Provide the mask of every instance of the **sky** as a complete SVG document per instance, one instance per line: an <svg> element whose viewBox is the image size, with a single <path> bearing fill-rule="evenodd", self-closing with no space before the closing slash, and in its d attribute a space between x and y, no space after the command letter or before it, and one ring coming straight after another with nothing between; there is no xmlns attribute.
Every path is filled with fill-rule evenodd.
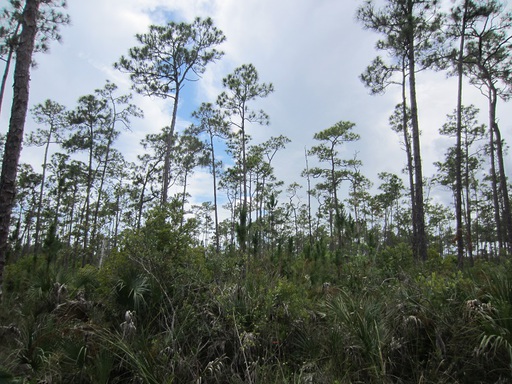
<svg viewBox="0 0 512 384"><path fill-rule="evenodd" d="M341 121L350 121L356 124L354 131L362 137L358 142L348 144L339 152L342 158L350 159L356 155L363 162L362 173L375 182L374 191L379 185L378 172L390 172L402 175L405 159L399 136L389 128L388 119L400 97L400 89L391 88L383 95L371 96L358 77L379 53L374 47L379 35L364 29L355 17L356 9L363 1L353 0L69 0L67 10L72 24L61 29L62 43L52 42L49 54L36 54L37 67L32 72L30 106L51 99L74 109L78 98L104 86L107 79L117 84L121 93L129 93L131 84L128 76L114 69L112 64L136 45L135 34L147 32L149 24L164 24L169 20L190 22L196 17L211 17L217 27L225 33L226 41L220 48L225 54L221 60L210 65L200 81L187 86L187 97L183 100L179 110L178 131L184 130L192 121L190 113L203 102L213 102L222 90L222 78L242 64L252 63L258 71L261 82L272 82L276 92L253 104L254 109L263 109L270 117L270 126L250 125L247 130L256 145L274 136L285 135L292 141L274 157L275 175L287 185L296 182L304 186L302 193L305 197L306 182L299 176L305 167L304 150L316 144L313 135ZM453 144L452 139L441 137L437 132L456 105L456 81L444 74L424 71L418 74L418 95L424 175L429 178L436 172L432 162L443 160L446 148ZM157 132L171 121L170 102L134 94L133 102L144 110L145 118L132 120L131 131L123 133L116 145L129 161L135 161L135 156L143 150L138 143L146 134ZM211 181L206 170L197 170L188 188L194 203L212 200L202 192L211 190ZM512 136L512 110L509 104L499 103L498 112L503 137L509 144ZM466 86L463 104L473 103L481 108L482 124L486 117L486 99L474 88ZM38 148L24 147L21 160L38 168L43 161ZM10 104L5 102L0 120L0 131L6 133ZM26 132L37 128L32 118L27 116ZM507 168L511 169L512 163L507 155Z"/></svg>

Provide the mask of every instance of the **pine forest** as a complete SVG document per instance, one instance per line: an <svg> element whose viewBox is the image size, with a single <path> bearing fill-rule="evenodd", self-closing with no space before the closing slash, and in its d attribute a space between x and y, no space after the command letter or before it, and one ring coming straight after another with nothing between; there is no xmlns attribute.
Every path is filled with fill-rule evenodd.
<svg viewBox="0 0 512 384"><path fill-rule="evenodd" d="M233 37L222 31L211 17L180 18L170 11L165 21L148 26L107 70L112 76L79 98L31 103L31 74L44 70L48 77L59 75L38 65L38 60L66 41L60 34L75 27L65 0L10 0L2 2L0 18L0 55L3 72L0 92L1 140L0 213L0 383L153 383L250 383L512 383L512 207L510 197L508 138L512 125L506 114L512 94L512 10L500 0L358 0L353 22L376 39L373 54L356 80L375 102L388 99L396 105L384 124L402 150L393 157L402 172L365 168L366 159L355 148L372 130L340 113L337 121L302 132L308 145L296 156L302 167L294 179L281 180L285 152L294 142L277 128L262 103L284 103L269 73L260 73L254 64L240 62L217 80L222 90L197 102L192 92L225 57L224 46ZM451 110L435 133L449 144L443 156L432 161L423 157L429 116L422 113L422 75L435 72L451 79ZM166 125L143 135L135 150L123 151L122 139L138 121L149 120L147 104L166 103ZM467 103L465 96L470 89L479 91L480 104ZM116 79L124 79L131 88L125 92ZM200 187L195 187L198 173L204 175ZM441 191L442 199L432 197L432 190ZM272 132L260 141L261 132Z"/></svg>

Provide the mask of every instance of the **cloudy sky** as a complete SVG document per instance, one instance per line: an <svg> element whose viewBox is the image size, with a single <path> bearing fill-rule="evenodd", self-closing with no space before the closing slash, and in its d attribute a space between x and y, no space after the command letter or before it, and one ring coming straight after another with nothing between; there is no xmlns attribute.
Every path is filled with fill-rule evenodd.
<svg viewBox="0 0 512 384"><path fill-rule="evenodd" d="M32 74L30 106L50 98L73 109L78 98L102 87L107 79L116 83L124 93L129 91L130 83L126 76L113 69L112 64L136 44L134 34L146 32L150 24L163 24L170 18L179 21L190 21L197 16L210 16L228 38L221 48L226 53L222 60L210 66L201 81L190 86L190 91L179 112L178 130L190 125L190 113L203 101L214 101L222 89L222 78L242 64L251 63L257 68L262 82L273 82L276 92L253 106L266 110L272 122L269 127L251 126L247 129L255 144L282 134L293 141L275 157L276 175L287 184L301 182L300 174L304 167L304 148L314 145L313 135L343 119L356 123L355 131L361 135L361 141L346 146L341 153L344 158L352 158L355 152L363 164L362 172L378 185L377 174L384 171L400 174L406 160L399 138L389 127L387 119L400 99L399 90L390 88L385 95L371 96L358 77L377 54L375 43L379 36L371 31L364 30L355 18L356 9L363 1L350 0L69 0L68 12L72 20L71 25L62 29L62 44L52 43L50 54L37 54L38 67ZM446 79L445 74L424 72L418 75L418 91L425 177L431 176L435 170L432 163L443 158L443 153L451 141L438 135L438 129L455 107L456 95L455 79ZM131 162L140 151L139 142L147 133L156 132L170 122L170 105L160 100L137 96L133 99L144 111L146 119L133 121L131 132L124 133L117 145ZM499 114L504 138L509 144L512 134L512 114L510 105L500 103ZM482 123L486 120L486 100L474 89L467 86L464 104L474 103L482 108ZM210 181L205 172L197 172L188 192L194 196L209 188ZM25 147L21 161L32 163L35 168L43 161L37 149ZM0 130L5 133L10 104L4 103ZM36 128L30 115L27 120L27 131Z"/></svg>

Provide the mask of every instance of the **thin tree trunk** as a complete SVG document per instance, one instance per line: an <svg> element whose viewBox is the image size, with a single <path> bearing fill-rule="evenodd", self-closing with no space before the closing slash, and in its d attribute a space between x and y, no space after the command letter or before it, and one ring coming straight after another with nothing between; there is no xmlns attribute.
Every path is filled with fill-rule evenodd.
<svg viewBox="0 0 512 384"><path fill-rule="evenodd" d="M121 214L122 214L120 206L121 197L122 185L122 176L119 181L118 192L117 191L116 203L116 207L115 224L114 228L113 245L113 249L117 249L118 237L119 229L121 218Z"/></svg>
<svg viewBox="0 0 512 384"><path fill-rule="evenodd" d="M503 216L506 233L505 240L509 253L512 249L512 220L510 208L510 202L508 192L507 181L507 177L505 171L503 156L503 147L502 143L501 134L497 123L495 122L493 125L493 129L495 134L496 140L496 148L498 160L498 165L500 190L503 201Z"/></svg>
<svg viewBox="0 0 512 384"><path fill-rule="evenodd" d="M162 204L165 205L168 201L168 191L170 184L170 168L171 154L174 144L175 127L177 118L178 103L179 101L180 84L176 84L176 90L175 94L171 121L170 130L167 139L165 150L163 177Z"/></svg>
<svg viewBox="0 0 512 384"><path fill-rule="evenodd" d="M408 47L409 81L409 87L411 103L412 134L415 184L415 217L412 219L416 221L417 235L416 247L413 251L414 255L419 259L426 261L427 257L427 242L425 229L423 191L423 182L420 143L420 133L417 102L416 92L415 65L415 53L414 36L411 34L414 29L412 25L409 29L411 32L408 37L409 41ZM413 8L413 0L408 0L408 12L411 25L412 24Z"/></svg>
<svg viewBox="0 0 512 384"><path fill-rule="evenodd" d="M467 19L467 15L469 0L464 0L464 11L462 21L461 33L457 66L458 84L457 107L456 136L456 180L455 193L456 229L457 249L458 267L463 268L464 254L463 222L462 220L462 175L462 102L463 80L463 65L465 38L465 32Z"/></svg>
<svg viewBox="0 0 512 384"><path fill-rule="evenodd" d="M474 237L475 239L474 243L476 244L476 254L479 255L481 250L483 249L481 245L481 235L479 231L480 225L480 219L479 221L480 213L480 206L479 195L477 191L478 189L475 185L473 188L474 197L475 215L475 228Z"/></svg>
<svg viewBox="0 0 512 384"><path fill-rule="evenodd" d="M335 161L334 157L331 157L331 173L333 193L334 203L335 214L334 223L334 229L336 232L336 236L338 242L337 253L343 244L341 222L341 214L339 208L339 204L337 190L338 183L336 182L335 169ZM331 150L332 154L334 150L334 144Z"/></svg>
<svg viewBox="0 0 512 384"><path fill-rule="evenodd" d="M240 234L242 235L240 240L240 244L242 252L245 252L246 248L247 234L247 220L248 206L247 202L248 198L247 183L247 173L246 154L245 131L245 102L241 107L241 122L242 156L242 169L243 197L242 210L240 216Z"/></svg>
<svg viewBox="0 0 512 384"><path fill-rule="evenodd" d="M37 25L38 9L40 4L40 0L27 0L22 15L22 27L16 57L13 88L13 97L9 129L6 140L0 180L0 294L3 284L3 272L8 246L9 227L16 189L17 170L22 147L23 135L29 100L30 71L37 32Z"/></svg>
<svg viewBox="0 0 512 384"><path fill-rule="evenodd" d="M308 188L307 192L308 196L308 230L310 251L311 253L313 245L312 226L311 203L311 183L309 171L308 156L306 148L304 148L305 156L307 183Z"/></svg>
<svg viewBox="0 0 512 384"><path fill-rule="evenodd" d="M472 222L472 204L471 200L470 179L469 147L467 133L466 131L465 146L465 166L464 183L466 198L466 245L468 256L470 260L471 265L475 264L474 263L473 255ZM478 240L476 243L478 244Z"/></svg>
<svg viewBox="0 0 512 384"><path fill-rule="evenodd" d="M94 245L97 236L98 228L98 222L100 205L102 197L105 178L107 166L110 159L108 157L110 148L107 148L107 152L106 157L104 161L105 162L100 179L100 184L98 188L95 210L94 209L93 222L91 232L91 243Z"/></svg>
<svg viewBox="0 0 512 384"><path fill-rule="evenodd" d="M141 187L141 191L138 203L137 218L137 222L136 226L137 230L139 230L141 226L142 216L144 205L147 202L151 200L151 199L146 200L144 199L146 188L152 173L157 168L160 161L160 160L154 163L146 173Z"/></svg>
<svg viewBox="0 0 512 384"><path fill-rule="evenodd" d="M98 191L97 201L94 214L92 232L91 241L93 244L95 243L98 230L98 221L99 211L103 190L106 175L108 166L110 161L110 152L113 141L113 137L115 132L115 127L117 116L116 104L114 99L111 93L109 99L112 105L112 121L110 125L110 130L108 134L105 157L104 164L101 175L100 181L100 185Z"/></svg>
<svg viewBox="0 0 512 384"><path fill-rule="evenodd" d="M100 180L100 184L98 190L97 202L96 205L93 220L91 243L95 242L98 230L98 220L100 205L102 197L104 184L107 171L108 165L110 161L110 153L115 127L116 112L115 103L113 103L113 120L111 125L109 134L107 142L104 164L101 174Z"/></svg>
<svg viewBox="0 0 512 384"><path fill-rule="evenodd" d="M405 145L407 160L407 166L409 181L411 205L412 219L411 217L412 225L412 245L413 249L416 249L417 235L417 227L415 219L416 211L415 189L414 178L414 172L412 150L408 128L409 122L409 118L407 108L406 83L406 76L405 63L403 64L402 79L402 109L404 145Z"/></svg>
<svg viewBox="0 0 512 384"><path fill-rule="evenodd" d="M53 221L54 229L55 236L57 237L59 233L59 222L60 208L62 196L62 192L61 183L60 177L58 177L57 182L57 195L55 201ZM68 251L64 254L66 255L63 261L62 262L64 269L67 270L68 266ZM61 235L64 236L64 231L62 231Z"/></svg>
<svg viewBox="0 0 512 384"><path fill-rule="evenodd" d="M84 218L84 227L83 250L82 267L84 267L86 263L86 254L88 253L87 248L89 244L89 233L90 207L90 201L92 189L93 177L93 172L92 168L93 162L93 156L94 134L92 123L90 123L90 137L91 143L90 143L88 164L87 181L86 193L85 208L83 212ZM92 250L89 258L92 263Z"/></svg>
<svg viewBox="0 0 512 384"><path fill-rule="evenodd" d="M215 245L216 253L220 252L219 228L218 210L217 199L217 192L216 169L215 156L213 140L213 135L210 134L211 157L212 161L212 166L213 186L214 206L215 228Z"/></svg>
<svg viewBox="0 0 512 384"><path fill-rule="evenodd" d="M139 230L141 226L142 215L144 203L144 198L146 186L149 176L149 171L146 176L142 185L139 199L138 203L137 222L136 226L137 230Z"/></svg>
<svg viewBox="0 0 512 384"><path fill-rule="evenodd" d="M184 181L183 188L181 205L181 209L183 213L185 212L186 196L187 190L188 176L189 172L187 168L185 166L184 175ZM184 215L182 215L180 227L181 228L183 224L184 219L185 219Z"/></svg>
<svg viewBox="0 0 512 384"><path fill-rule="evenodd" d="M0 87L0 115L1 113L2 106L3 102L3 98L5 93L5 87L6 85L12 59L15 49L14 44L10 43L9 51L5 60L6 63ZM19 21L13 35L16 36L18 33L21 24Z"/></svg>
<svg viewBox="0 0 512 384"><path fill-rule="evenodd" d="M495 212L495 216L497 235L498 246L500 253L503 248L503 233L502 228L500 206L499 199L497 175L496 169L495 148L494 130L492 128L495 123L496 97L491 92L489 99L489 126L490 150L490 172L492 188L494 210Z"/></svg>
<svg viewBox="0 0 512 384"><path fill-rule="evenodd" d="M70 248L71 246L71 241L73 234L73 227L75 216L75 207L77 203L77 199L78 187L75 183L73 191L69 216L69 226L67 240L67 247Z"/></svg>
<svg viewBox="0 0 512 384"><path fill-rule="evenodd" d="M50 130L47 142L45 148L43 164L41 185L39 193L39 198L37 212L36 220L35 243L35 248L34 257L36 257L39 252L41 247L40 244L41 217L42 205L43 201L44 187L46 176L47 160L50 142L51 142L51 136L53 132L54 126L52 121L50 128Z"/></svg>

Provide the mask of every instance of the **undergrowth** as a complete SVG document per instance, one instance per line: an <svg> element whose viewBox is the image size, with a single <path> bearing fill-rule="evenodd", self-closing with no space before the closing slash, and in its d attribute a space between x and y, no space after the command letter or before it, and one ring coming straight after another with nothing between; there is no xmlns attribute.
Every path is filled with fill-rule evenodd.
<svg viewBox="0 0 512 384"><path fill-rule="evenodd" d="M512 274L510 262L478 261L471 269L457 270L453 260L433 258L425 263L416 263L403 245L385 249L371 258L359 255L349 257L340 265L332 258L310 259L304 255L270 255L246 258L235 252L218 254L188 243L183 233L179 249L165 246L176 233L161 231L155 234L132 233L117 252L111 254L100 269L91 266L67 271L57 258L50 266L30 256L6 267L5 287L0 314L0 382L11 383L400 383L503 383L512 381Z"/></svg>

